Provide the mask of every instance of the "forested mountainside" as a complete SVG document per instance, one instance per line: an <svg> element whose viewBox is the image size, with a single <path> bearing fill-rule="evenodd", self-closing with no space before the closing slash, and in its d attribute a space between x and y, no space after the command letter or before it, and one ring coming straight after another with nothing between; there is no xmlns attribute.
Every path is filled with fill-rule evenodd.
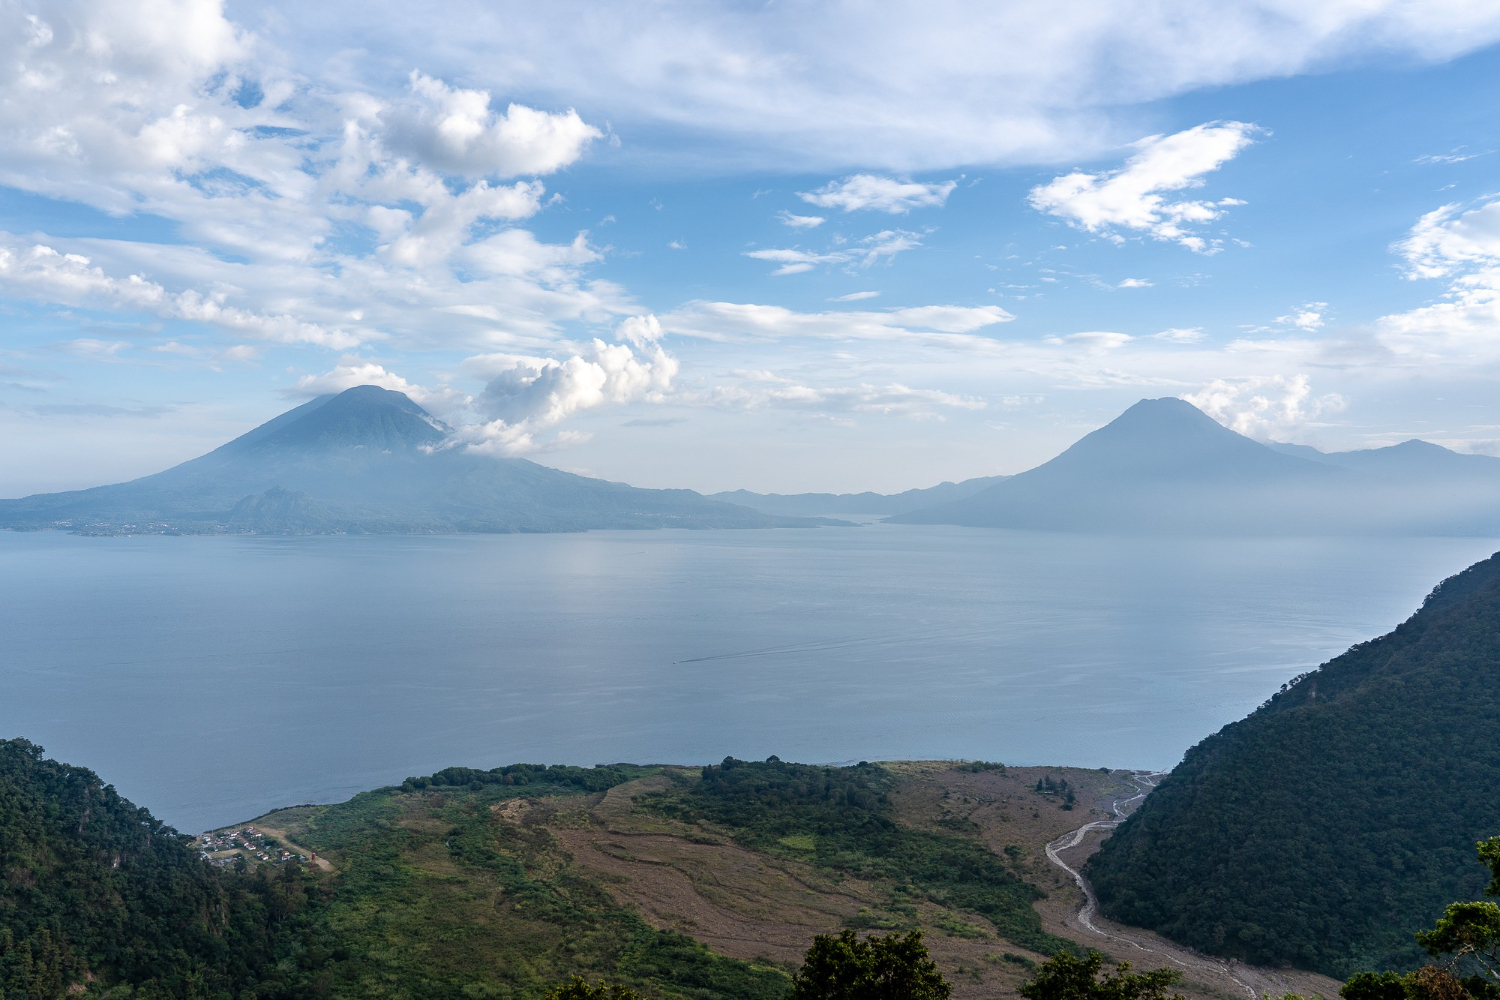
<svg viewBox="0 0 1500 1000"><path fill-rule="evenodd" d="M45 759L37 746L17 738L0 742L0 997L33 1000L63 996L71 984L92 983L101 991L124 986L121 996L209 997L237 992L263 979L286 952L309 895L301 871L293 868L251 874L212 870L181 836L117 794L91 771Z"/></svg>
<svg viewBox="0 0 1500 1000"><path fill-rule="evenodd" d="M1414 967L1421 957L1412 932L1431 925L1450 900L1478 898L1485 875L1473 862L1475 842L1500 831L1500 564L1499 554L1441 583L1413 616L1388 635L1359 645L1289 685L1250 716L1201 742L1091 860L1088 867L1106 916L1150 929L1206 952L1266 964L1287 964L1343 976L1365 968Z"/></svg>
<svg viewBox="0 0 1500 1000"><path fill-rule="evenodd" d="M291 859L211 864L183 837L117 795L92 772L51 761L22 739L0 744L0 995L5 1000L57 1000L73 994L154 1000L303 998L542 998L574 974L621 983L657 1000L781 1000L812 937L842 930L924 931L947 974L963 976L959 998L990 996L996 983L1012 989L1042 957L1075 947L1045 931L1032 904L1043 895L1035 881L1054 878L1041 845L1089 816L1086 806L1055 793L1054 774L1099 802L1122 793L1125 777L1100 771L1004 768L994 764L830 767L732 760L705 768L513 766L482 770L457 767L359 795L340 805L291 807L255 821L258 834L291 849ZM314 851L322 868L297 862Z"/></svg>

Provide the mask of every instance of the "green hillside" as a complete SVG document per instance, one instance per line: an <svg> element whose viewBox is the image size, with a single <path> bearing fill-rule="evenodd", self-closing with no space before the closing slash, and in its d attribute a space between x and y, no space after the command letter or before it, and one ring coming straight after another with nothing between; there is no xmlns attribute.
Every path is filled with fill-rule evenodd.
<svg viewBox="0 0 1500 1000"><path fill-rule="evenodd" d="M1500 829L1500 555L1443 582L1410 619L1386 636L1361 644L1290 685L1246 719L1226 727L1194 748L1136 814L1108 839L1088 867L1106 916L1153 930L1209 953L1265 964L1285 964L1344 976L1361 969L1414 967L1422 955L1411 934L1433 923L1450 900L1476 898L1484 887L1483 873L1473 863L1474 844Z"/></svg>
<svg viewBox="0 0 1500 1000"><path fill-rule="evenodd" d="M294 931L308 911L308 879L296 868L242 874L211 869L177 833L125 800L90 771L44 759L41 748L19 739L0 742L0 995L7 1000L42 1000L63 995L70 984L92 982L98 990L126 986L119 995L193 997L228 995L264 978L287 951Z"/></svg>
<svg viewBox="0 0 1500 1000"><path fill-rule="evenodd" d="M124 1000L266 1000L301 997L538 1000L574 975L621 983L657 1000L782 1000L812 935L850 928L932 933L942 962L975 981L1012 978L1032 960L1004 948L1039 956L1069 950L1070 943L1046 933L1032 905L1043 894L1024 878L1020 860L1074 820L1033 786L1036 774L1008 775L1003 767L892 770L872 764L843 768L730 760L705 768L510 766L486 770L454 767L332 805L295 807L255 820L259 838L316 856L322 867L270 860L204 861L192 842L121 798L90 771L45 759L39 747L16 739L0 744L0 1000L57 1000L78 993ZM1033 845L997 854L969 813L1003 826L1036 826ZM1099 795L1119 780L1093 772ZM951 799L934 774L965 790Z"/></svg>

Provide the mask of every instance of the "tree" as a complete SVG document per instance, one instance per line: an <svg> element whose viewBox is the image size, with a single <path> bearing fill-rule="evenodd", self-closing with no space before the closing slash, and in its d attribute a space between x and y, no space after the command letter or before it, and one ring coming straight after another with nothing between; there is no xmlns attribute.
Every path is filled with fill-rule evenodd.
<svg viewBox="0 0 1500 1000"><path fill-rule="evenodd" d="M548 993L546 1000L648 1000L643 995L619 984L613 984L602 981L597 986L592 986L579 976L574 976L568 983L558 986Z"/></svg>
<svg viewBox="0 0 1500 1000"><path fill-rule="evenodd" d="M920 931L859 940L853 930L845 930L838 936L818 935L806 954L803 966L795 976L787 1000L948 1000L952 988L942 977L924 945Z"/></svg>
<svg viewBox="0 0 1500 1000"><path fill-rule="evenodd" d="M1182 973L1176 970L1161 969L1140 973L1130 973L1130 963L1121 963L1118 972L1100 975L1103 963L1103 954L1092 950L1082 959L1066 953L1059 953L1038 967L1036 977L1020 987L1019 992L1026 1000L1183 1000L1179 994L1167 995L1167 988L1181 979Z"/></svg>

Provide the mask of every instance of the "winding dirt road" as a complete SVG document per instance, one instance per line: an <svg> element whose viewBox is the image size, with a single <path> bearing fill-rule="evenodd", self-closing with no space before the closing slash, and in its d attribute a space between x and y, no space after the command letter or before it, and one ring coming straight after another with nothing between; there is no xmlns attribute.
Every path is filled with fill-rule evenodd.
<svg viewBox="0 0 1500 1000"><path fill-rule="evenodd" d="M1137 790L1137 794L1113 801L1111 819L1092 821L1046 844L1047 858L1071 877L1083 894L1084 902L1066 922L1075 929L1147 954L1178 967L1194 978L1225 987L1256 1000L1264 994L1310 993L1308 978L1332 984L1335 992L1338 984L1315 974L1275 970L1215 959L1167 941L1156 934L1115 924L1100 917L1097 897L1088 879L1061 856L1083 844L1092 832L1112 830L1125 820L1156 786L1166 772L1132 771L1128 777Z"/></svg>

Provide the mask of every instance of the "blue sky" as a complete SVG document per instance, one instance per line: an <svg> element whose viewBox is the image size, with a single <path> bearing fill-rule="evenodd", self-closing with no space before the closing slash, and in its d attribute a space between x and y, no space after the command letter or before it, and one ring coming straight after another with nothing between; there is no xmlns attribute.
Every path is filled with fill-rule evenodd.
<svg viewBox="0 0 1500 1000"><path fill-rule="evenodd" d="M467 447L649 486L788 491L896 489L1031 467L1144 396L1180 395L1251 436L1347 450L1422 437L1465 451L1500 453L1500 237L1499 6L1469 3L1071 3L1063 17L1055 4L827 3L447 4L441 18L408 5L23 0L0 10L0 495L79 487L140 476L200 453L312 395L368 381L404 390L458 429Z"/></svg>

